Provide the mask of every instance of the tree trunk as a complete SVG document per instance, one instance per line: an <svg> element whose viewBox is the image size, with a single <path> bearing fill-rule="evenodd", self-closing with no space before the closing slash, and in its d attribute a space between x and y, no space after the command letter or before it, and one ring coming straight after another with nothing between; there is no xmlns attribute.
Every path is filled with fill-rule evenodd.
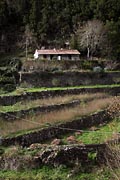
<svg viewBox="0 0 120 180"><path fill-rule="evenodd" d="M87 48L87 56L88 60L90 56L90 50L88 46Z"/></svg>

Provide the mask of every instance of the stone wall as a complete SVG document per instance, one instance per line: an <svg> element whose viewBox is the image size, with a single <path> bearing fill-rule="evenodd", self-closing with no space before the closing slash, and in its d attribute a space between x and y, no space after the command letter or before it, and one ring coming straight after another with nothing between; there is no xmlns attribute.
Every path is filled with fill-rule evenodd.
<svg viewBox="0 0 120 180"><path fill-rule="evenodd" d="M36 107L27 109L26 110L14 111L9 112L5 113L0 112L0 119L9 121L18 119L20 120L21 118L25 118L27 116L32 114L32 115L44 112L45 113L57 110L61 110L61 109L73 107L81 103L80 102L79 100L75 100L73 101L68 103L51 105L41 106Z"/></svg>
<svg viewBox="0 0 120 180"><path fill-rule="evenodd" d="M84 93L92 93L103 92L110 93L112 95L116 95L120 93L120 87L111 87L109 88L85 88L75 89L59 90L52 90L36 92L25 92L24 94L20 95L4 96L0 96L0 105L7 105L5 106L9 105L12 105L20 101L25 101L40 99L58 96L68 95Z"/></svg>
<svg viewBox="0 0 120 180"><path fill-rule="evenodd" d="M63 165L72 166L76 165L76 163L81 166L88 165L99 165L105 163L106 163L106 159L108 150L107 144L110 143L119 143L120 139L115 139L107 143L99 144L79 145L81 144L63 145L58 145L60 146L42 144L40 143L45 143L46 140L49 140L56 137L60 138L58 137L64 134L69 133L69 130L65 128L80 129L89 128L89 127L101 124L101 123L105 123L111 120L111 118L107 112L106 110L97 113L95 113L89 116L83 117L81 119L75 120L58 125L42 129L38 131L26 134L11 138L4 138L2 141L2 146L19 145L20 145L26 148L23 152L28 151L29 156L25 156L24 154L16 153L16 150L15 152L15 156L13 152L10 157L10 155L5 157L4 154L0 158L0 169L9 170L14 170L29 169L38 168L44 165L51 165L57 167L55 166ZM33 151L35 150L37 154L34 155L30 157L29 151ZM39 143L35 145L34 143ZM12 148L15 150L15 147Z"/></svg>
<svg viewBox="0 0 120 180"><path fill-rule="evenodd" d="M120 70L120 66L119 63L116 63L116 64L111 61L105 60L107 61L99 61L94 58L93 59L95 60L81 59L79 61L77 57L77 61L71 60L64 60L60 61L52 60L53 61L47 60L38 60L40 59L34 60L29 60L24 62L22 67L23 71L27 72L34 71L39 71L37 72L44 71L53 71L57 69L58 70L76 70L85 70L87 69L92 70L94 66L95 67L100 66L100 67L109 69L110 70Z"/></svg>
<svg viewBox="0 0 120 180"><path fill-rule="evenodd" d="M104 110L99 112L98 112L88 116L83 117L79 119L68 122L61 124L57 125L53 125L47 128L43 128L43 129L21 135L17 136L18 137L4 138L2 140L2 145L4 146L8 146L18 144L22 146L28 146L34 143L44 143L44 142L53 138L58 138L62 135L70 132L68 128L73 128L71 129L79 130L87 128L101 124L102 124L111 120L111 116L107 113L108 112Z"/></svg>
<svg viewBox="0 0 120 180"><path fill-rule="evenodd" d="M105 67L106 65L104 66L103 62L100 63L102 64L100 64L96 61L80 60L79 61L77 57L77 61L71 60L64 60L60 61L56 60L49 61L51 60L39 60L39 59L32 61L34 60L29 60L24 62L22 68L23 71L27 72L34 71L39 71L37 72L44 71L54 71L55 69L60 70L71 70L78 69L76 70L87 69L92 69L94 67L99 65L100 66ZM56 58L57 60L57 57Z"/></svg>
<svg viewBox="0 0 120 180"><path fill-rule="evenodd" d="M28 169L39 168L43 166L44 165L51 165L56 167L57 166L62 165L73 166L75 166L77 162L79 167L80 164L80 167L86 165L89 167L91 165L97 165L101 163L105 163L105 158L104 158L106 150L107 149L105 144L93 144L89 145L85 145L83 146L79 145L59 146L50 146L46 147L42 146L38 149L37 150L37 155L33 155L33 157L28 156L30 158L27 158L27 153L26 152L26 156L21 154L19 156L19 151L15 156L13 152L11 156L1 156L0 161L0 169L3 170L19 170ZM93 155L95 154L94 158L92 158L92 154ZM29 154L29 149L28 152Z"/></svg>
<svg viewBox="0 0 120 180"><path fill-rule="evenodd" d="M119 84L120 82L120 72L103 73L87 72L52 72L54 73L48 72L34 72L32 73L21 73L21 86L34 87L54 87L58 86L62 87L69 86L89 85L94 85L99 84L103 85L108 84Z"/></svg>
<svg viewBox="0 0 120 180"><path fill-rule="evenodd" d="M86 165L96 164L105 163L105 157L104 157L106 150L107 149L106 144L91 144L89 145L75 145L63 146L59 146L43 148L42 152L41 154L40 152L38 157L36 157L36 161L43 165L51 165L56 167L57 166L62 165L66 165L68 166L75 165L77 162L79 167L80 164L81 166ZM92 155L95 155L93 159L92 156Z"/></svg>

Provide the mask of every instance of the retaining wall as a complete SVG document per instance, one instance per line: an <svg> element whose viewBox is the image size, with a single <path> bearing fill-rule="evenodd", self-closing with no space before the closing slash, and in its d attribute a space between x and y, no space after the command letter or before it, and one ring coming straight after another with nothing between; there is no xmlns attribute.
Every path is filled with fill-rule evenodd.
<svg viewBox="0 0 120 180"><path fill-rule="evenodd" d="M89 85L94 85L99 84L103 85L108 84L119 84L120 82L120 72L114 72L108 73L104 72L100 73L90 72L53 72L34 72L32 73L21 73L21 79L20 84L21 82L22 86L33 87L54 87L58 86L62 87L69 86Z"/></svg>
<svg viewBox="0 0 120 180"><path fill-rule="evenodd" d="M42 145L41 148L36 151L38 151L37 155L34 155L31 159L29 155L29 159L24 155L19 155L19 153L16 155L10 156L1 156L0 161L0 169L3 170L15 170L32 169L39 168L44 165L51 165L57 167L55 166L63 165L72 166L76 164L76 162L79 163L78 166L80 165L81 166L87 165L89 167L90 165L104 163L105 161L104 154L105 156L106 149L106 145L104 144L90 144L92 145L87 145L83 146L79 145L61 146L45 147L45 149ZM93 159L91 158L92 156L92 154L96 154L95 158Z"/></svg>
<svg viewBox="0 0 120 180"><path fill-rule="evenodd" d="M36 92L25 92L25 93L21 95L7 96L0 96L0 105L7 105L5 106L10 105L12 105L16 103L21 101L25 101L40 99L52 97L59 96L68 95L84 93L92 93L103 92L110 93L112 95L116 95L120 93L120 87L110 87L108 88L85 88L75 89L59 90L52 90Z"/></svg>
<svg viewBox="0 0 120 180"><path fill-rule="evenodd" d="M73 101L68 103L60 104L52 105L40 106L24 110L16 111L9 112L5 113L0 112L0 118L5 121L5 120L9 121L19 119L24 118L29 115L33 115L32 114L34 115L36 113L40 113L44 112L45 113L57 110L61 110L61 109L73 107L79 104L80 104L80 100L75 100Z"/></svg>
<svg viewBox="0 0 120 180"><path fill-rule="evenodd" d="M34 143L42 143L53 138L58 138L62 135L70 132L69 129L65 129L67 128L71 128L77 130L88 128L92 126L94 126L107 122L111 120L111 116L105 110L97 113L91 114L93 115L86 116L76 120L70 121L72 122L68 122L58 125L54 125L47 128L44 128L40 130L29 133L24 134L16 137L8 138L3 138L2 141L2 145L4 146L8 146L18 144L22 146L28 146Z"/></svg>
<svg viewBox="0 0 120 180"><path fill-rule="evenodd" d="M76 164L76 162L80 165L82 166L87 165L96 165L94 164L99 165L105 163L106 163L107 152L109 155L110 160L111 159L112 159L113 154L109 154L108 151L109 149L106 143L100 144L78 145L80 144L69 145L55 146L50 146L41 144L37 144L37 146L34 146L33 142L34 143L42 143L53 138L58 137L69 132L69 130L64 128L81 129L88 128L92 126L98 125L102 123L105 123L111 120L111 118L107 112L108 111L104 110L86 117L84 117L78 120L72 120L74 121L64 123L57 126L53 126L46 128L42 129L38 131L26 134L11 138L4 138L2 141L2 145L5 146L14 145L18 144L22 146L28 147L26 150L28 151L37 149L37 154L34 155L30 158L25 157L25 155L19 154L20 153L14 155L13 152L11 156L4 156L4 155L0 157L0 169L9 170L15 170L28 169L39 168L44 165L51 165L57 167L55 166L63 165L72 166ZM112 140L111 141L107 143L118 143L120 142L120 138ZM33 144L32 146L29 145Z"/></svg>
<svg viewBox="0 0 120 180"><path fill-rule="evenodd" d="M47 165L57 166L62 165L68 165L66 166L74 165L77 163L82 166L85 165L96 164L105 163L105 154L107 149L106 144L91 144L89 145L76 145L64 146L48 147L45 149L43 149L42 153L39 153L39 155L36 159L40 164ZM93 159L92 157L93 153L95 155Z"/></svg>

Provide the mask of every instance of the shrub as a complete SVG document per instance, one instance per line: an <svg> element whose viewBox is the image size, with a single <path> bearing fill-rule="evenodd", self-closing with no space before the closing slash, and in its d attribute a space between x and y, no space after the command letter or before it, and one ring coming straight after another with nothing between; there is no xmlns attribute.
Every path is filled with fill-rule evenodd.
<svg viewBox="0 0 120 180"><path fill-rule="evenodd" d="M61 70L57 67L54 68L50 70L53 72L55 72Z"/></svg>
<svg viewBox="0 0 120 180"><path fill-rule="evenodd" d="M92 65L92 61L89 61L87 60L82 62L82 67L81 65L82 69L92 69L93 63Z"/></svg>
<svg viewBox="0 0 120 180"><path fill-rule="evenodd" d="M5 84L3 88L5 91L10 92L14 90L15 90L16 87L15 84Z"/></svg>
<svg viewBox="0 0 120 180"><path fill-rule="evenodd" d="M0 79L0 84L4 84L9 83L10 84L15 82L15 81L14 77L1 76Z"/></svg>
<svg viewBox="0 0 120 180"><path fill-rule="evenodd" d="M104 71L103 70L100 66L99 66L97 66L93 68L93 72L99 73Z"/></svg>
<svg viewBox="0 0 120 180"><path fill-rule="evenodd" d="M52 81L52 85L55 86L59 86L60 84L60 80L56 78L55 77Z"/></svg>
<svg viewBox="0 0 120 180"><path fill-rule="evenodd" d="M0 154L1 156L4 152L4 149L0 148Z"/></svg>

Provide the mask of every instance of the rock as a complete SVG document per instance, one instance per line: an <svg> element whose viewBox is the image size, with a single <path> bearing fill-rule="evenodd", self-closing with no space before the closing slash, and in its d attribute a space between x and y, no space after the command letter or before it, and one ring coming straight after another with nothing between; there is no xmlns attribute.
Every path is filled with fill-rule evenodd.
<svg viewBox="0 0 120 180"><path fill-rule="evenodd" d="M78 142L75 137L76 136L70 136L67 138L67 142L70 144L74 144L78 143Z"/></svg>
<svg viewBox="0 0 120 180"><path fill-rule="evenodd" d="M98 128L93 126L94 127L92 127L88 130L92 131L96 131L100 129Z"/></svg>
<svg viewBox="0 0 120 180"><path fill-rule="evenodd" d="M82 146L86 145L80 140L79 139L79 144Z"/></svg>
<svg viewBox="0 0 120 180"><path fill-rule="evenodd" d="M29 147L30 151L31 150L42 148L42 144L38 143L33 143L35 144L31 144Z"/></svg>
<svg viewBox="0 0 120 180"><path fill-rule="evenodd" d="M51 145L61 145L62 143L62 141L61 140L56 138L57 139L54 139L51 143Z"/></svg>
<svg viewBox="0 0 120 180"><path fill-rule="evenodd" d="M83 131L77 131L76 133L75 131L75 136L78 136L83 134Z"/></svg>

